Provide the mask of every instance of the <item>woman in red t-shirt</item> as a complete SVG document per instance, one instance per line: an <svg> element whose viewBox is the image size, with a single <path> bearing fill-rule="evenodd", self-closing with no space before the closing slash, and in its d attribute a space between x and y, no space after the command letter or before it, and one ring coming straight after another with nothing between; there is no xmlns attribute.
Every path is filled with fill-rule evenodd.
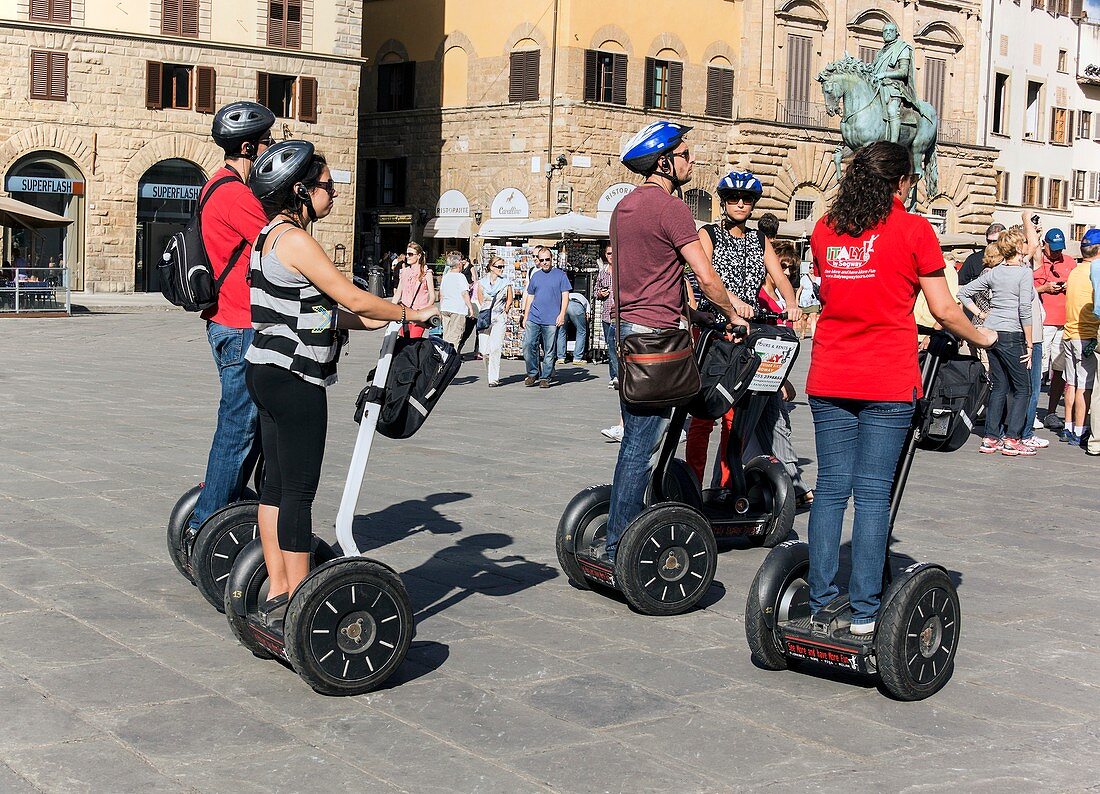
<svg viewBox="0 0 1100 794"><path fill-rule="evenodd" d="M854 495L855 508L850 585L852 635L873 634L881 595L892 484L900 453L921 387L917 356L917 331L912 309L919 290L924 292L931 313L948 331L983 348L997 340L994 331L974 328L951 296L943 272L945 263L935 234L926 219L906 212L901 201L915 185L909 150L894 143L876 142L858 151L844 174L836 200L810 237L814 263L821 280L822 311L816 329L807 386L815 427L818 473L809 524L811 611L816 614L840 594L836 579L842 525L849 495Z"/></svg>

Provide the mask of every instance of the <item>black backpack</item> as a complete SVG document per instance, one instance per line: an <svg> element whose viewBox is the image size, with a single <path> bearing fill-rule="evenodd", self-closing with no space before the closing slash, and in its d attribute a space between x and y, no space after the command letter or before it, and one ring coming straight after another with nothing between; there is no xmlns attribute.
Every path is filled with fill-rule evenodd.
<svg viewBox="0 0 1100 794"><path fill-rule="evenodd" d="M942 361L934 384L925 397L927 408L923 419L921 435L918 446L924 450L946 452L956 451L966 443L974 426L982 422L990 389L990 382L984 367L976 357L958 355Z"/></svg>
<svg viewBox="0 0 1100 794"><path fill-rule="evenodd" d="M168 243L158 267L162 294L172 304L192 312L203 311L217 302L220 287L249 241L243 241L233 252L220 276L215 278L204 244L201 227L201 217L202 209L218 187L233 181L240 181L236 176L225 176L212 184L202 198L195 213L183 230L174 234Z"/></svg>
<svg viewBox="0 0 1100 794"><path fill-rule="evenodd" d="M418 339L399 337L393 353L386 388L381 390L369 385L361 391L356 403L355 421L360 422L367 402L376 402L382 404L377 427L378 431L389 438L401 439L410 437L421 427L446 388L457 374L461 361L453 345L437 337L426 336ZM368 376L368 381L373 381L374 370Z"/></svg>
<svg viewBox="0 0 1100 794"><path fill-rule="evenodd" d="M724 415L738 402L750 385L761 360L755 353L752 346L743 342L733 342L717 334L712 334L705 357L699 367L702 385L700 392L688 405L689 415L702 419L716 420Z"/></svg>

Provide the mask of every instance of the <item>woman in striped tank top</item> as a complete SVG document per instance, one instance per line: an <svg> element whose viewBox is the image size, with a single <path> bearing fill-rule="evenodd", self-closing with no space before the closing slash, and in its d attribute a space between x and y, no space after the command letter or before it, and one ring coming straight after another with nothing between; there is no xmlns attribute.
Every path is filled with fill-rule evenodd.
<svg viewBox="0 0 1100 794"><path fill-rule="evenodd" d="M257 519L270 583L268 599L259 612L272 627L282 622L288 598L309 570L312 529L311 509L319 480L327 429L327 402L325 388L337 381L336 364L345 329L376 329L395 319L423 323L438 312L432 307L412 311L359 289L336 267L306 227L329 214L337 194L327 163L309 142L294 140L274 144L255 160L248 183L261 202L270 221L254 245L250 267L252 319L256 337L246 356L249 366L246 382L259 411L260 432L266 467Z"/></svg>

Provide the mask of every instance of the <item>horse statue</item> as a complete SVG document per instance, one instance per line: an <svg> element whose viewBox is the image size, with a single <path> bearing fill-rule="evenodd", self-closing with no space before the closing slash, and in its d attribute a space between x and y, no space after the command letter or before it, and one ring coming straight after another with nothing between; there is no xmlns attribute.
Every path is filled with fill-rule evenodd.
<svg viewBox="0 0 1100 794"><path fill-rule="evenodd" d="M816 78L821 85L828 116L841 115L840 130L843 142L834 149L834 161L838 182L841 176L843 156L873 142L889 139L888 123L879 78L874 75L870 65L845 53L845 57L826 66ZM906 105L903 109L898 143L910 149L915 174L925 178L927 194L931 197L938 193L938 173L936 151L938 117L935 110L929 103L918 100L916 109ZM911 212L916 206L916 184L913 185L908 208Z"/></svg>

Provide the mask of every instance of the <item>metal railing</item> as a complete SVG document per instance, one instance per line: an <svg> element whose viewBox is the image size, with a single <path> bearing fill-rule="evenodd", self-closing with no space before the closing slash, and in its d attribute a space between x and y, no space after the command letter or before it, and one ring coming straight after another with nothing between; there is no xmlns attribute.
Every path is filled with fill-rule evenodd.
<svg viewBox="0 0 1100 794"><path fill-rule="evenodd" d="M826 111L826 104L819 103L789 100L777 102L776 121L797 126L834 130L839 129L840 116L829 116Z"/></svg>
<svg viewBox="0 0 1100 794"><path fill-rule="evenodd" d="M0 313L63 312L71 315L71 292L69 286L69 269L65 267L40 267L34 268L14 267L0 269Z"/></svg>

